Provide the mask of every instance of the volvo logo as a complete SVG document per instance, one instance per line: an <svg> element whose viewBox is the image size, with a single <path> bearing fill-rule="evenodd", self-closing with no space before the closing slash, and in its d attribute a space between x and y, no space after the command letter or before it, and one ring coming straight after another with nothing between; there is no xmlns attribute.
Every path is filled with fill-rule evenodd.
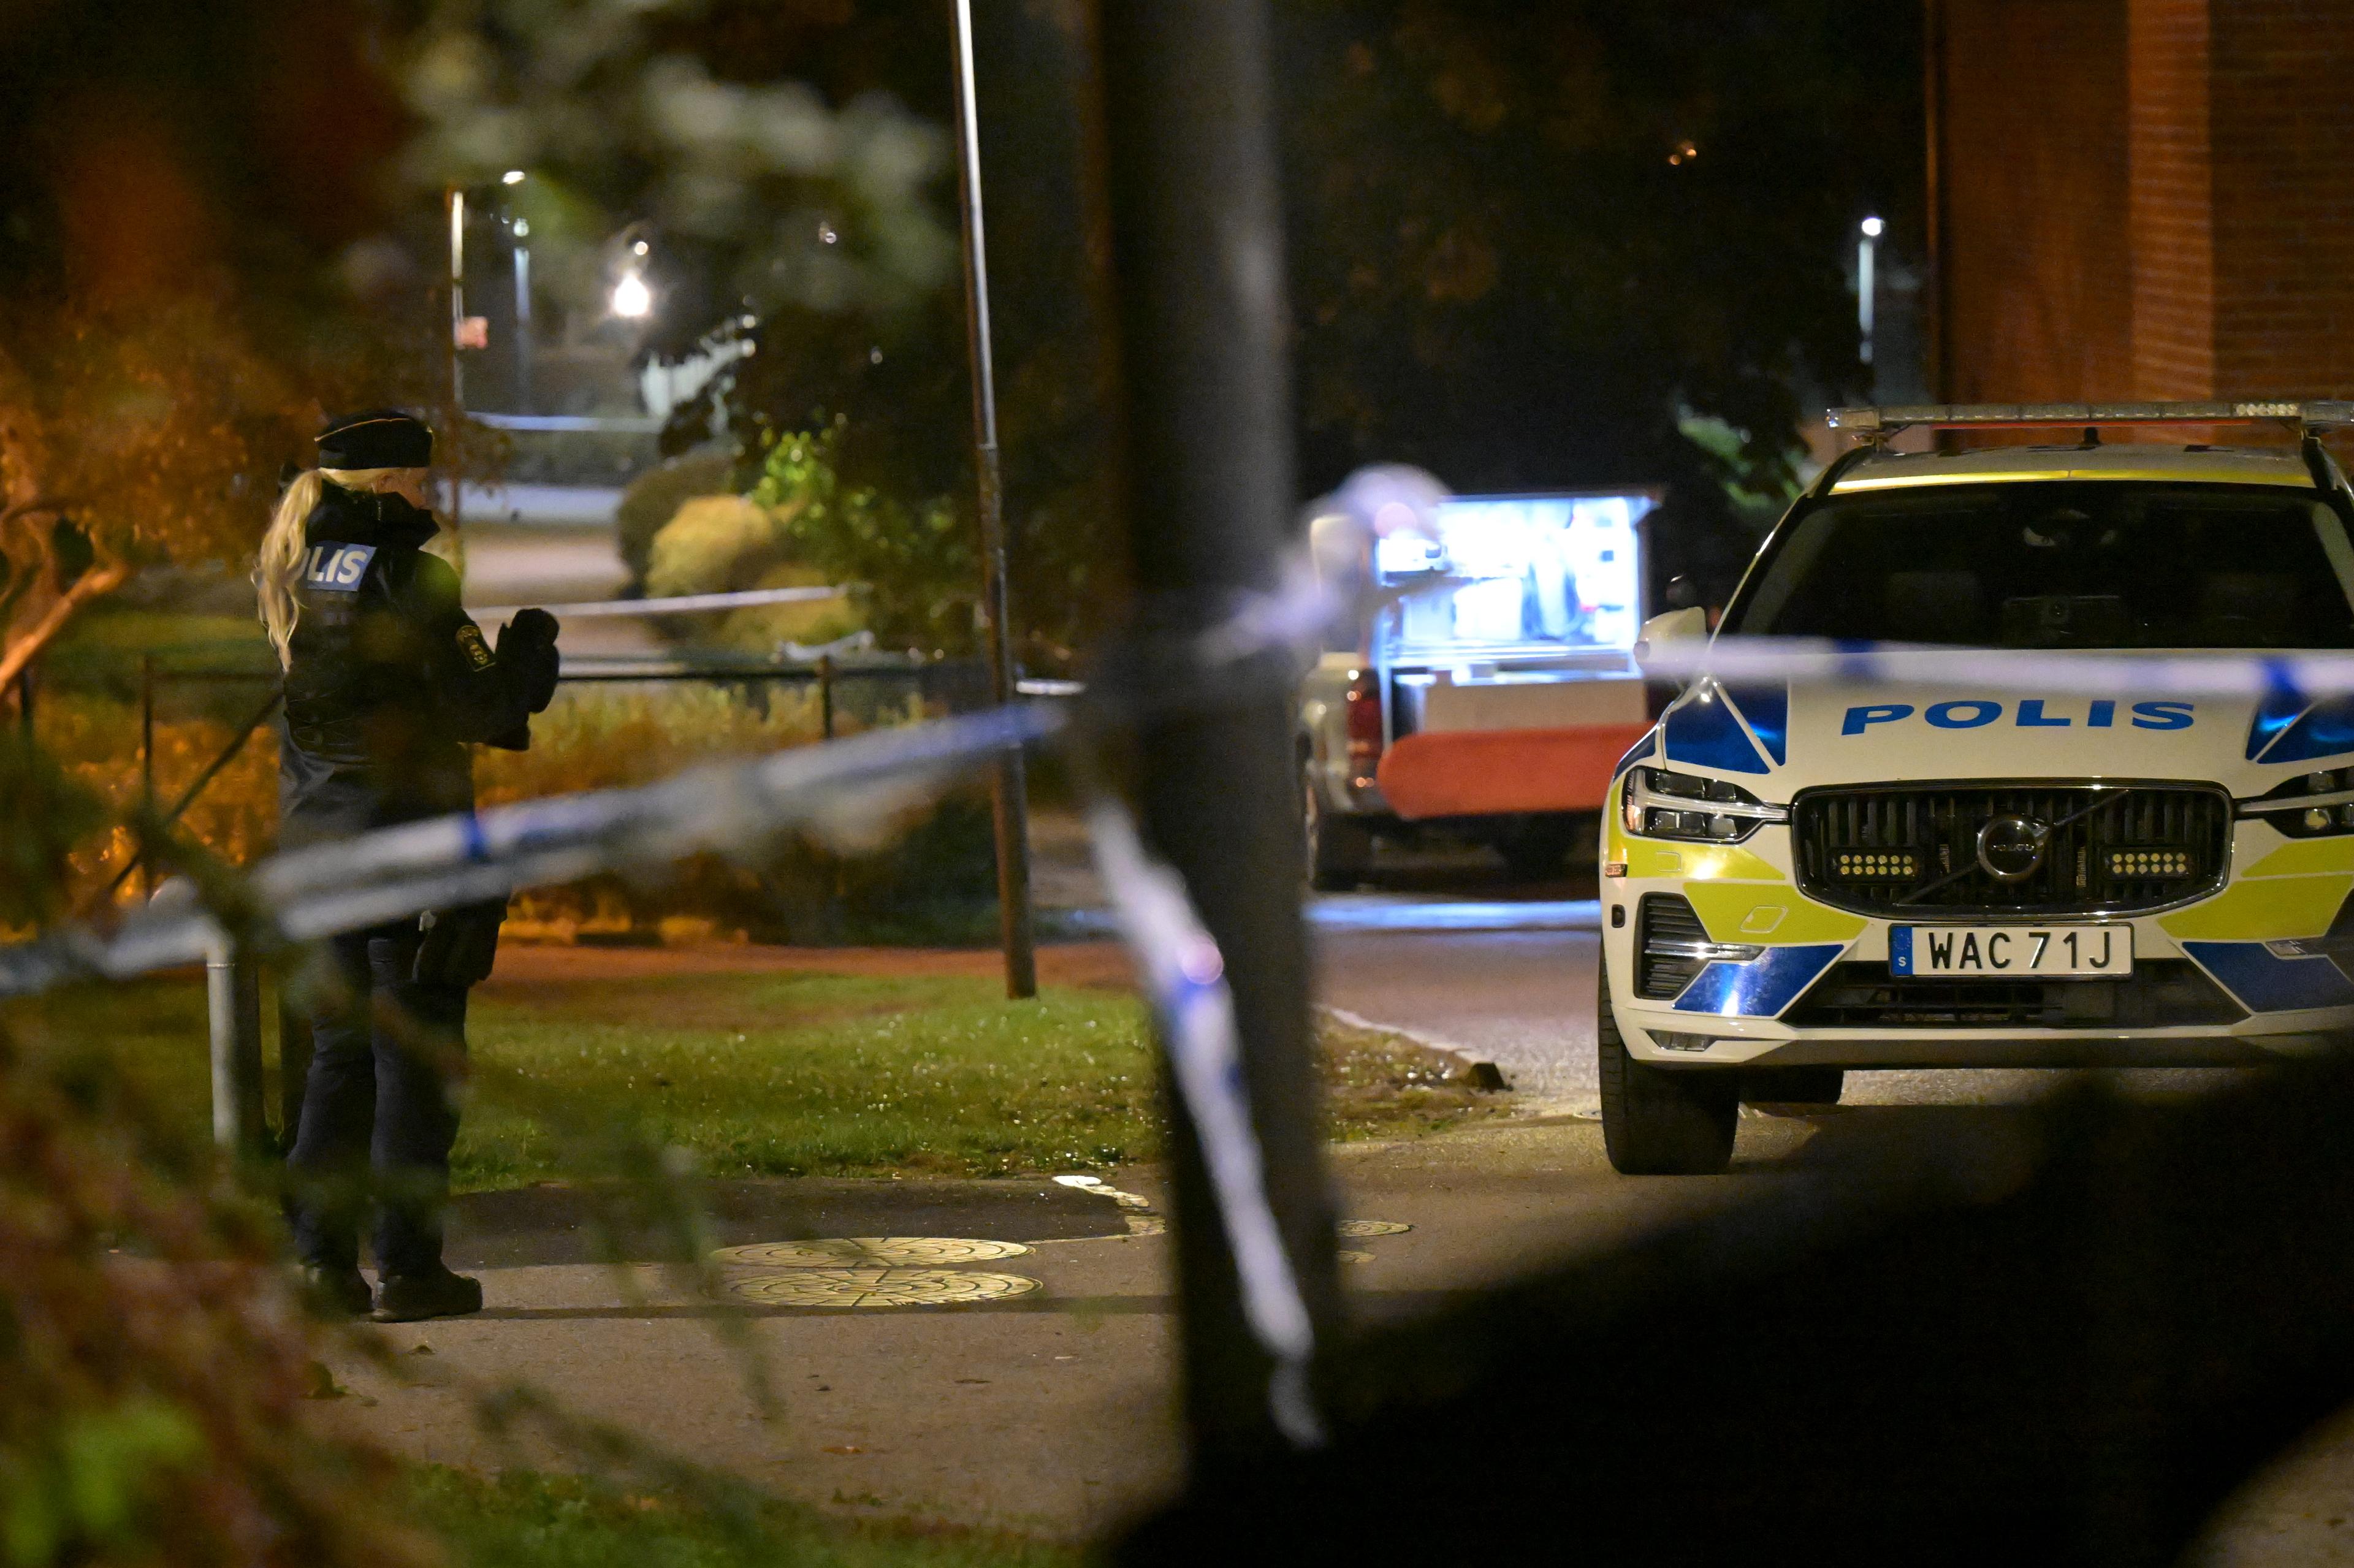
<svg viewBox="0 0 2354 1568"><path fill-rule="evenodd" d="M1977 862L1991 876L2003 883L2015 883L2030 877L2041 866L2054 824L2010 813L1991 819L1981 827L1977 837Z"/></svg>

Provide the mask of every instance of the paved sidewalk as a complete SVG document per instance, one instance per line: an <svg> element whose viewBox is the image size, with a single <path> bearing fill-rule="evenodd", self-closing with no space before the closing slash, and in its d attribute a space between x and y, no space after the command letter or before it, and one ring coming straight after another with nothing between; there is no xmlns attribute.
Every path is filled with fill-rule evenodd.
<svg viewBox="0 0 2354 1568"><path fill-rule="evenodd" d="M418 1458L492 1469L517 1463L560 1468L566 1459L536 1442L494 1443L478 1431L464 1390L524 1382L664 1450L732 1470L774 1491L847 1513L991 1526L1060 1539L1097 1538L1180 1484L1167 1241L1145 1213L1101 1194L1032 1181L817 1181L730 1183L717 1194L720 1245L817 1237L930 1236L1022 1244L1026 1252L938 1266L947 1275L1015 1275L1036 1287L996 1302L950 1307L755 1308L743 1319L781 1397L773 1419L762 1417L712 1300L668 1271L641 1263L619 1271L592 1263L596 1235L577 1190L546 1187L465 1200L452 1234L453 1258L484 1278L489 1309L476 1318L373 1330L405 1376L398 1383L347 1353L333 1368L352 1396L331 1408ZM1744 1118L1733 1175L1713 1180L1624 1179L1608 1171L1596 1124L1567 1116L1496 1122L1412 1141L1337 1147L1332 1157L1344 1215L1411 1228L1342 1239L1350 1308L1362 1320L1431 1311L1464 1291L1566 1255L1605 1249L1649 1226L1725 1202L1832 1154L1845 1118L1972 1113L1877 1107L1811 1118ZM2214 1565L2354 1562L2354 1413L2348 1412L2252 1484L2189 1562ZM1150 1173L1123 1171L1116 1183L1156 1206L1161 1190ZM776 1278L813 1270L746 1262L730 1278ZM643 1237L624 1239L624 1255L654 1255Z"/></svg>
<svg viewBox="0 0 2354 1568"><path fill-rule="evenodd" d="M1166 1236L1129 1233L1153 1215L1051 1182L908 1181L736 1182L721 1192L721 1244L818 1236L945 1236L1023 1243L1026 1254L950 1267L1037 1280L1029 1294L976 1306L753 1309L748 1325L783 1398L776 1419L762 1419L711 1301L666 1270L641 1264L620 1273L587 1261L596 1241L578 1192L546 1188L465 1199L452 1231L452 1259L483 1277L489 1307L478 1318L376 1329L410 1382L402 1387L348 1354L334 1369L355 1397L336 1408L418 1458L490 1468L560 1461L536 1444L501 1447L476 1431L462 1387L525 1381L649 1441L809 1501L848 1510L992 1525L1067 1539L1092 1536L1172 1489L1181 1476L1171 1356L1173 1321ZM1409 1142L1343 1146L1334 1151L1346 1216L1409 1224L1403 1234L1344 1237L1352 1308L1369 1318L1433 1309L1456 1292L1568 1247L1606 1245L1628 1226L1730 1194L1732 1182L1628 1182L1608 1174L1592 1122L1506 1122ZM1744 1165L1797 1146L1808 1128L1796 1121L1744 1129ZM1121 1173L1116 1182L1157 1205L1159 1184L1147 1174ZM790 1270L746 1266L734 1277L772 1277Z"/></svg>

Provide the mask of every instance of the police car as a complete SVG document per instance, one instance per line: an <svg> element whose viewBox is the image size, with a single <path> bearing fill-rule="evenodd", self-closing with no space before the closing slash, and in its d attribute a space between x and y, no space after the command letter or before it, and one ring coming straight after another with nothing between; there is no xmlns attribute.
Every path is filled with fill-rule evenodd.
<svg viewBox="0 0 2354 1568"><path fill-rule="evenodd" d="M1861 441L1824 471L1772 532L1727 606L1699 673L1617 767L1603 818L1598 1065L1607 1151L1622 1172L1703 1173L1726 1166L1741 1101L1831 1102L1852 1068L2249 1063L2326 1046L2354 1028L2354 698L2307 698L2285 681L2255 698L2170 692L2154 662L2105 687L2093 673L2133 660L2354 648L2354 499L2317 431L2354 422L2354 403L1848 408L1831 421ZM1704 673L1755 636L1876 643L1868 680L1787 682ZM2301 438L2291 447L2101 444L2102 427L2284 423ZM1906 454L1890 449L1898 429L2069 426L2066 444ZM1647 647L1708 635L1697 609L1648 622Z"/></svg>

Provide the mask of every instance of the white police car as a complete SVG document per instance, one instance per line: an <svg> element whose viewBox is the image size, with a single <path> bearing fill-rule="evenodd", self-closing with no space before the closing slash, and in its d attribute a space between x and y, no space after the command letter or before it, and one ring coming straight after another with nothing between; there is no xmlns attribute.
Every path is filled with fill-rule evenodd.
<svg viewBox="0 0 2354 1568"><path fill-rule="evenodd" d="M1739 1101L1836 1101L1850 1067L2232 1064L2323 1046L2354 1029L2354 698L2307 699L2284 682L2260 699L2177 694L2136 678L2105 691L2084 673L2131 654L2354 649L2354 498L2313 431L2354 421L2354 404L1840 409L1832 422L1866 439L1820 477L1776 527L1724 610L1711 656L1730 669L1731 638L1774 636L1916 645L1873 654L1870 681L1796 683L1701 674L1617 766L1603 821L1598 1067L1609 1158L1624 1172L1707 1172L1726 1165ZM2300 447L2098 445L2092 426L2255 419L2302 424ZM2040 424L2083 427L2084 444L1903 456L1884 444L1897 428ZM1655 620L1649 639L1705 634L1697 610Z"/></svg>

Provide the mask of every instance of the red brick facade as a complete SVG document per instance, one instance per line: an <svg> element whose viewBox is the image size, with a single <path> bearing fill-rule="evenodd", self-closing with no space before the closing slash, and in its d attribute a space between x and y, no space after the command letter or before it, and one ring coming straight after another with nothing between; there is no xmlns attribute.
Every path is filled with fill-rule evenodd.
<svg viewBox="0 0 2354 1568"><path fill-rule="evenodd" d="M1928 0L1934 286L1937 296L1929 371L1940 395L1956 401L2349 395L2354 384L2354 0Z"/></svg>

